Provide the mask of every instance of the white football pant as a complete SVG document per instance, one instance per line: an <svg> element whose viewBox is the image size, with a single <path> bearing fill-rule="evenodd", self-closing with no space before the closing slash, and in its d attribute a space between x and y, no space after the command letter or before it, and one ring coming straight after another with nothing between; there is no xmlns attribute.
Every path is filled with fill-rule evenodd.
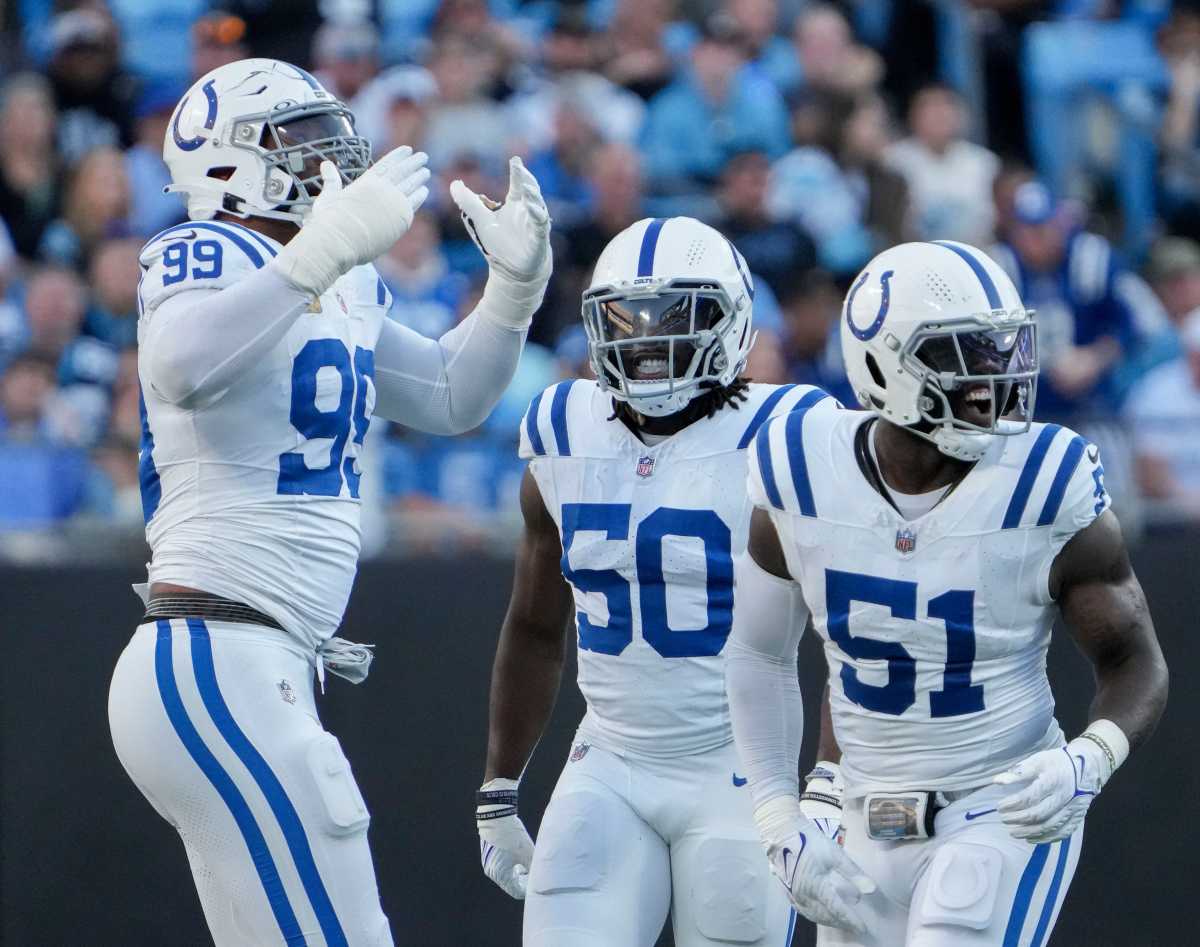
<svg viewBox="0 0 1200 947"><path fill-rule="evenodd" d="M880 842L867 837L862 799L846 800L843 812L846 852L877 885L877 891L860 902L870 930L867 938L824 927L819 929L819 947L1045 947L1074 874L1080 854L1084 829L1059 842L1037 845L1013 838L996 813L996 801L1013 791L1011 786L987 786L952 803L937 813L933 838Z"/></svg>
<svg viewBox="0 0 1200 947"><path fill-rule="evenodd" d="M524 909L523 947L653 947L670 910L676 947L730 946L783 947L790 943L795 920L783 885L772 876L752 818L752 801L732 743L701 755L656 759L616 755L577 739L539 828Z"/></svg>
<svg viewBox="0 0 1200 947"><path fill-rule="evenodd" d="M379 947L393 944L381 907L367 838L368 812L339 743L319 722L312 692L313 663L300 644L285 632L256 625L190 619L149 622L140 626L119 659L110 688L109 719L117 755L135 784L182 838L210 932L218 947L277 945Z"/></svg>

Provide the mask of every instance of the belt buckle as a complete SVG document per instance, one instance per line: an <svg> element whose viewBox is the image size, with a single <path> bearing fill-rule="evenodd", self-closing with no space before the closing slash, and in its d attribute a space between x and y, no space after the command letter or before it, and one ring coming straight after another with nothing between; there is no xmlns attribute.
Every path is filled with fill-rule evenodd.
<svg viewBox="0 0 1200 947"><path fill-rule="evenodd" d="M933 818L935 814L932 793L924 791L898 793L868 793L864 800L868 836L874 840L887 841L931 837L933 833Z"/></svg>

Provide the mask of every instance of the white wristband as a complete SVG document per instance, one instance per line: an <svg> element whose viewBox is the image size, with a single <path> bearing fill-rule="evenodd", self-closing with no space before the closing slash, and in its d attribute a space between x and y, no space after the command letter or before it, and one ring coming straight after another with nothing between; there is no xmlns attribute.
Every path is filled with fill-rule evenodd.
<svg viewBox="0 0 1200 947"><path fill-rule="evenodd" d="M808 821L801 810L799 798L789 795L778 795L764 802L755 808L753 816L761 839L768 849L786 840L795 830L797 825Z"/></svg>
<svg viewBox="0 0 1200 947"><path fill-rule="evenodd" d="M1100 749L1107 765L1107 773L1102 781L1106 782L1116 770L1128 757L1130 750L1129 740L1119 726L1107 719L1099 719L1091 723L1076 739L1089 741Z"/></svg>
<svg viewBox="0 0 1200 947"><path fill-rule="evenodd" d="M529 327L534 313L540 306L544 297L547 285L546 281L519 283L493 269L489 273L477 311L483 316L502 326L517 330L524 330Z"/></svg>

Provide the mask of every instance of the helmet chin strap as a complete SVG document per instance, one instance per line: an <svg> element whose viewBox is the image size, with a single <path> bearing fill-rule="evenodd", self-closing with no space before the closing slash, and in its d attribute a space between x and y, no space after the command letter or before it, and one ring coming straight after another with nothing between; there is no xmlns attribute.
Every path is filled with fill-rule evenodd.
<svg viewBox="0 0 1200 947"><path fill-rule="evenodd" d="M930 435L923 435L931 439L941 453L954 459L971 462L979 460L986 452L994 435L982 433L967 432L950 426L940 426Z"/></svg>

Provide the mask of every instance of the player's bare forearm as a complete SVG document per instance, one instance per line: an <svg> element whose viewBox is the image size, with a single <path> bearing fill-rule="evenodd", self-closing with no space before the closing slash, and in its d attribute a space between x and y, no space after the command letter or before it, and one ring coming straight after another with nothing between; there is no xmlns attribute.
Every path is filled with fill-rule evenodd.
<svg viewBox="0 0 1200 947"><path fill-rule="evenodd" d="M817 759L836 763L841 761L841 751L836 739L833 729L830 701L830 688L826 683L821 704L821 722L817 754Z"/></svg>
<svg viewBox="0 0 1200 947"><path fill-rule="evenodd" d="M532 474L527 469L521 487L521 504L526 526L518 550L512 597L500 634L491 681L489 733L485 781L499 777L518 779L551 715L560 682L565 652L567 622L572 602L571 592L560 571L561 546L556 524L548 513Z"/></svg>
<svg viewBox="0 0 1200 947"><path fill-rule="evenodd" d="M1119 725L1134 749L1152 734L1165 707L1168 690L1168 673L1142 588L1132 569L1116 516L1108 511L1070 540L1056 560L1051 572L1051 589L1059 603L1064 618L1076 642L1092 664L1098 688L1090 708L1089 720L1108 719Z"/></svg>

